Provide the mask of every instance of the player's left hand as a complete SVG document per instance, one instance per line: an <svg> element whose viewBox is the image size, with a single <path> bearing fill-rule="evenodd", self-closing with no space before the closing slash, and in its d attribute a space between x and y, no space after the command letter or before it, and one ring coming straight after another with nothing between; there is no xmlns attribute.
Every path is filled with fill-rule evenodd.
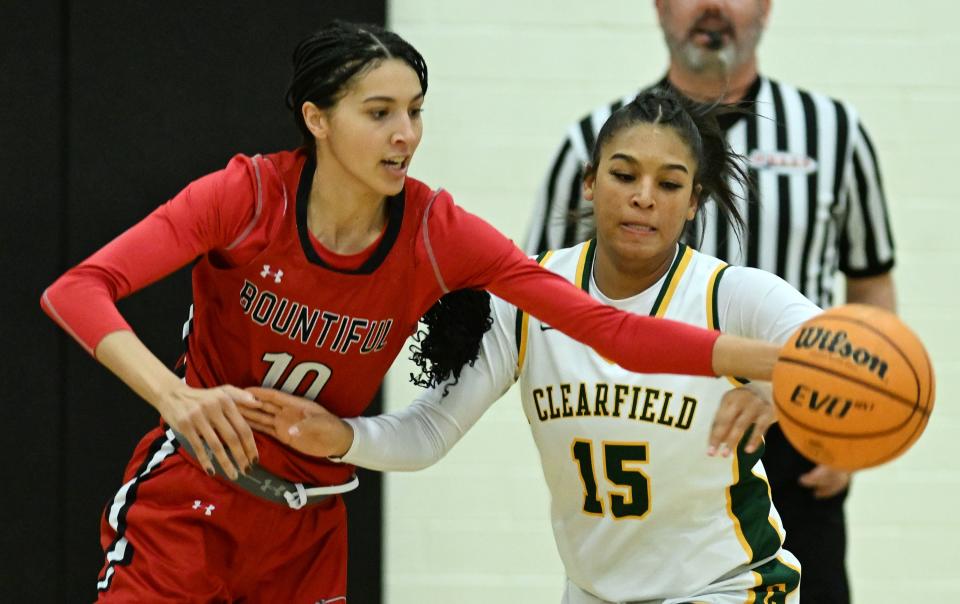
<svg viewBox="0 0 960 604"><path fill-rule="evenodd" d="M747 430L753 425L753 429L749 441L744 448L747 453L755 452L768 428L776 419L772 398L772 392L769 383L752 383L725 393L713 421L707 454L714 457L718 452L724 457L728 457L737 447Z"/></svg>
<svg viewBox="0 0 960 604"><path fill-rule="evenodd" d="M818 465L810 471L800 476L798 481L801 485L812 489L814 498L819 499L826 499L837 495L849 486L851 477L851 473L831 468L823 465Z"/></svg>

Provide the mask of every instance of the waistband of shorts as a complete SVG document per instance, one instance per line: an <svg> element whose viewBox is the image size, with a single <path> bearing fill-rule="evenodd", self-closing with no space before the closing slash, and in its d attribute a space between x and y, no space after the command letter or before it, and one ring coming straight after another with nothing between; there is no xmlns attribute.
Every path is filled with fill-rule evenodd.
<svg viewBox="0 0 960 604"><path fill-rule="evenodd" d="M239 474L236 480L230 479L209 447L204 443L205 450L214 467L216 474L241 489L257 497L297 510L306 506L320 503L335 495L344 493L356 489L359 484L359 478L354 474L350 480L343 484L324 486L311 486L289 481L278 476L256 464L252 464L245 474ZM170 428L177 440L181 449L191 457L196 459L195 450L182 434ZM233 457L227 452L228 456L233 463Z"/></svg>

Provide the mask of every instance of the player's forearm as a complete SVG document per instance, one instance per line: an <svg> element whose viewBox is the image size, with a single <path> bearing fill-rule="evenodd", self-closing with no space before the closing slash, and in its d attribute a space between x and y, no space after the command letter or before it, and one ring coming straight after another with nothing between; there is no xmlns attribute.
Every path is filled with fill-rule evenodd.
<svg viewBox="0 0 960 604"><path fill-rule="evenodd" d="M108 334L100 341L95 350L96 358L135 392L158 410L162 400L172 392L185 387L181 379L163 364L139 339L132 331L122 330Z"/></svg>
<svg viewBox="0 0 960 604"><path fill-rule="evenodd" d="M713 351L713 369L716 375L740 377L752 380L769 381L772 376L773 368L776 362L780 347L772 343L738 337L727 334L723 334L716 340Z"/></svg>
<svg viewBox="0 0 960 604"><path fill-rule="evenodd" d="M353 430L351 448L341 457L342 461L361 467L382 471L413 471L427 468L443 458L464 433L453 419L434 406L418 401L398 412L372 417L349 418L345 420Z"/></svg>

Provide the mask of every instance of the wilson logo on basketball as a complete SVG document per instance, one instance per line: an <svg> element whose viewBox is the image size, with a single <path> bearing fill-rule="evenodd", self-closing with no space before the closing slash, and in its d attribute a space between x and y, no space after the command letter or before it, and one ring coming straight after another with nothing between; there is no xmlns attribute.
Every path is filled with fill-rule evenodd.
<svg viewBox="0 0 960 604"><path fill-rule="evenodd" d="M887 361L863 347L859 347L850 341L847 332L842 330L834 331L820 327L803 327L799 332L794 344L795 349L817 349L853 362L857 365L866 368L880 378L884 378L888 369Z"/></svg>

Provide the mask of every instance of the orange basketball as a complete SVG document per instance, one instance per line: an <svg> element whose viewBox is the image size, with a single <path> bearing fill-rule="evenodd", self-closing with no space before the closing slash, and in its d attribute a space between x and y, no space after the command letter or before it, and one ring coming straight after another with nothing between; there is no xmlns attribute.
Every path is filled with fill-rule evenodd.
<svg viewBox="0 0 960 604"><path fill-rule="evenodd" d="M794 447L813 462L845 470L854 470L874 466L888 461L904 453L923 432L934 404L935 384L933 368L923 345L914 333L890 312L875 307L851 304L830 309L804 323L783 347L773 373L773 389L780 427Z"/></svg>

